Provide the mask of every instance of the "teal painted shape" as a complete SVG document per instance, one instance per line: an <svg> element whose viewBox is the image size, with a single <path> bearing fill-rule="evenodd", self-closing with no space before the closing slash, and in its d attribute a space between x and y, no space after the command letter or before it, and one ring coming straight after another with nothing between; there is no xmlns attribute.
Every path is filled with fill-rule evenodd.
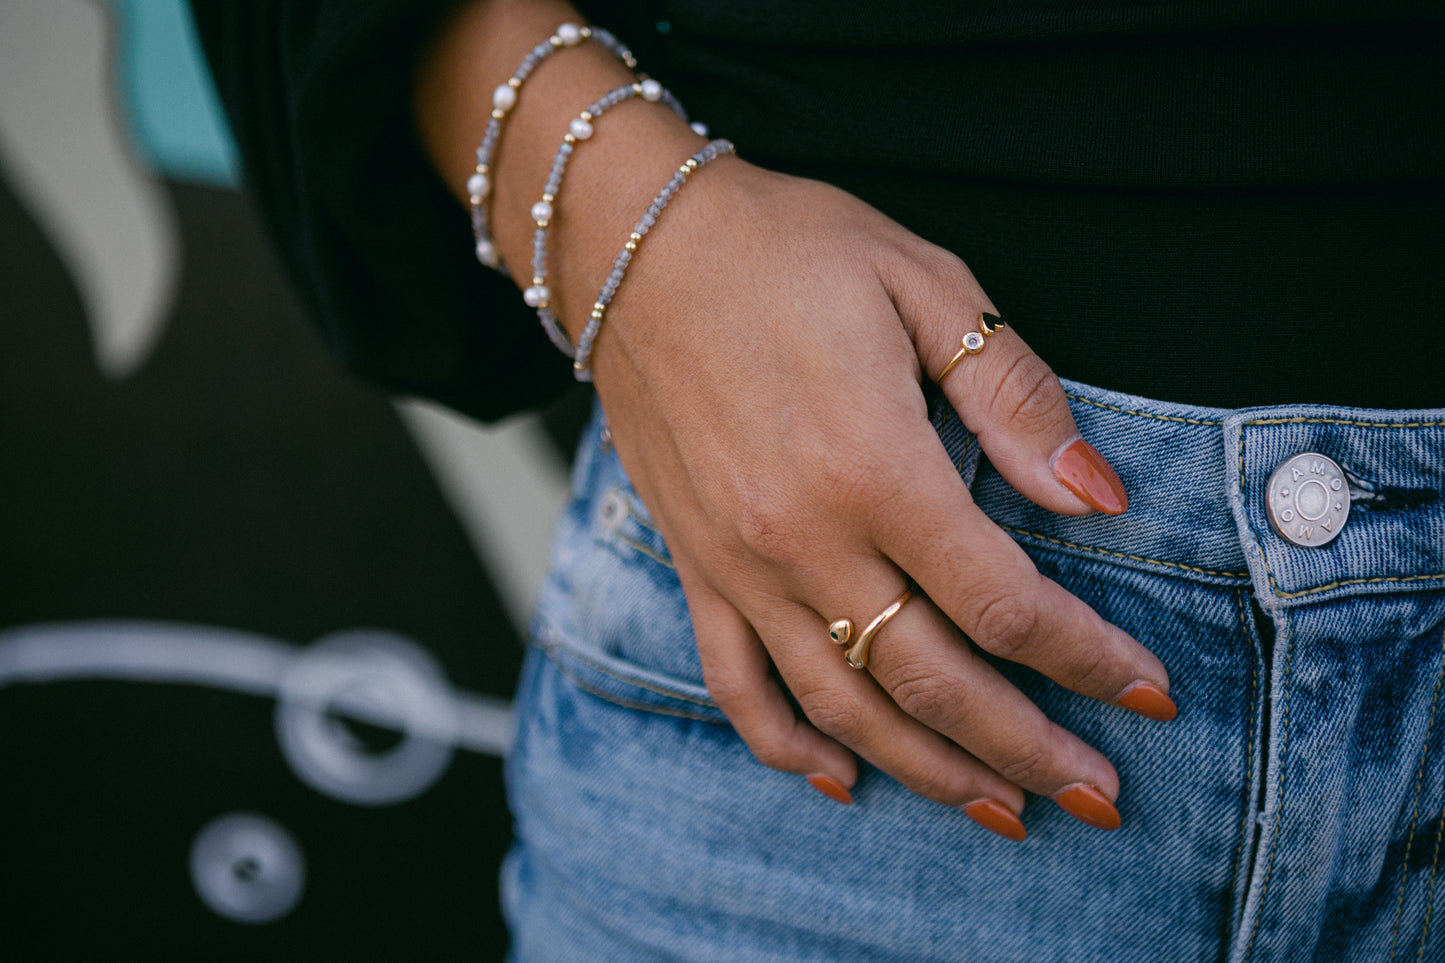
<svg viewBox="0 0 1445 963"><path fill-rule="evenodd" d="M118 36L117 78L133 142L142 159L160 174L182 180L226 186L237 185L241 165L196 34L189 6L182 0L110 0Z"/></svg>

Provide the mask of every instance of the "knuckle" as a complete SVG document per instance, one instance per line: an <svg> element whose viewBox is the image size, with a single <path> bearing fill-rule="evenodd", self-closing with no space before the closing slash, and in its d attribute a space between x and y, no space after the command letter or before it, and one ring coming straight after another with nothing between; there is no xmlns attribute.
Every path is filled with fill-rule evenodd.
<svg viewBox="0 0 1445 963"><path fill-rule="evenodd" d="M924 666L910 665L895 671L894 678L890 678L892 696L896 704L908 715L936 730L947 725L951 721L956 703L952 686Z"/></svg>
<svg viewBox="0 0 1445 963"><path fill-rule="evenodd" d="M763 729L750 732L744 738L745 743L758 761L765 766L777 770L788 771L794 768L793 762L794 756L784 735L771 729Z"/></svg>
<svg viewBox="0 0 1445 963"><path fill-rule="evenodd" d="M973 637L978 644L991 653L1012 660L1029 646L1038 624L1038 611L1023 593L1014 590L999 592L987 597L977 612Z"/></svg>
<svg viewBox="0 0 1445 963"><path fill-rule="evenodd" d="M948 805L956 805L962 802L969 793L961 790L950 772L940 767L927 767L909 774L906 781L907 788L912 792L925 798Z"/></svg>
<svg viewBox="0 0 1445 963"><path fill-rule="evenodd" d="M737 520L738 537L745 549L753 555L770 562L785 565L802 561L804 556L803 533L800 523L800 514L784 503L772 500L752 499L744 503Z"/></svg>
<svg viewBox="0 0 1445 963"><path fill-rule="evenodd" d="M747 684L736 674L710 671L708 661L704 659L703 670L704 684L713 702L732 720L736 717L742 717L746 708L756 697L755 688Z"/></svg>
<svg viewBox="0 0 1445 963"><path fill-rule="evenodd" d="M937 293L940 298L957 299L963 292L959 279L968 275L968 269L964 261L952 251L936 245L928 244L915 252L915 262L922 271L922 276L937 287Z"/></svg>
<svg viewBox="0 0 1445 963"><path fill-rule="evenodd" d="M1043 742L1024 742L1011 751L1009 760L998 767L998 772L1006 779L1014 784L1027 787L1040 785L1044 781L1049 769L1050 754Z"/></svg>
<svg viewBox="0 0 1445 963"><path fill-rule="evenodd" d="M1042 358L1031 352L1025 352L1013 361L998 384L991 402L991 411L995 416L1027 432L1043 428L1059 418L1061 412L1067 412L1061 385L1052 369Z"/></svg>
<svg viewBox="0 0 1445 963"><path fill-rule="evenodd" d="M805 695L799 695L798 700L804 714L817 729L841 743L851 746L859 744L869 725L862 706L856 701L838 693L816 691Z"/></svg>
<svg viewBox="0 0 1445 963"><path fill-rule="evenodd" d="M1113 661L1102 647L1095 645L1086 645L1077 658L1073 659L1064 671L1065 677L1059 680L1069 688L1079 692L1090 693L1097 691L1106 691L1119 688L1108 684L1114 674Z"/></svg>

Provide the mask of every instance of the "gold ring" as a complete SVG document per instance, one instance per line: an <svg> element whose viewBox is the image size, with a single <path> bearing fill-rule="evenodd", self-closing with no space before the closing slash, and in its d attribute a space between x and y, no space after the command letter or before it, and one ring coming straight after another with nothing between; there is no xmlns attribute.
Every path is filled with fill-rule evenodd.
<svg viewBox="0 0 1445 963"><path fill-rule="evenodd" d="M867 668L872 641L882 629L902 608L915 593L917 587L911 584L886 608L863 629L846 653L846 660L849 666L856 669ZM840 645L847 645L852 639L854 625L850 619L843 618L833 621L829 626L829 636L832 641Z"/></svg>
<svg viewBox="0 0 1445 963"><path fill-rule="evenodd" d="M934 380L940 387L943 380L964 357L981 352L985 345L985 339L992 336L1007 325L997 316L980 312L978 319L978 331L968 331L961 339L961 348L952 358ZM986 318L993 318L993 324L987 323Z"/></svg>

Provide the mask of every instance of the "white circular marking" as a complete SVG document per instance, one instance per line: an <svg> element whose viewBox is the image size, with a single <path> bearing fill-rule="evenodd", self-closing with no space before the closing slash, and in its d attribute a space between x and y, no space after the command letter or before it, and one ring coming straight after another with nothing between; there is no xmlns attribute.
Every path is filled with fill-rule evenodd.
<svg viewBox="0 0 1445 963"><path fill-rule="evenodd" d="M448 683L436 661L413 642L382 631L354 631L321 639L290 666L279 687L275 721L280 748L296 775L313 788L341 801L362 805L387 805L411 799L429 789L449 767L457 734L457 721ZM357 728L357 723L396 733L395 744L369 746Z"/></svg>
<svg viewBox="0 0 1445 963"><path fill-rule="evenodd" d="M289 833L279 824L265 816L249 813L233 813L219 817L201 829L192 844L189 859L192 881L201 900L216 914L239 923L258 924L271 922L289 913L299 902L305 886L305 864L301 851Z"/></svg>

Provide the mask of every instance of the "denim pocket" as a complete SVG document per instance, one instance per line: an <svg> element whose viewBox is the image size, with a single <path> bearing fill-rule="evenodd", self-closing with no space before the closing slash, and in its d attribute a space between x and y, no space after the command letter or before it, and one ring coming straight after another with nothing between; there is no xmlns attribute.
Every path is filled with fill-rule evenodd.
<svg viewBox="0 0 1445 963"><path fill-rule="evenodd" d="M595 422L580 453L573 501L559 527L552 570L540 596L534 637L568 678L591 693L629 707L721 722L725 719L707 695L686 600L664 540L628 480L614 451L599 444L600 424Z"/></svg>

